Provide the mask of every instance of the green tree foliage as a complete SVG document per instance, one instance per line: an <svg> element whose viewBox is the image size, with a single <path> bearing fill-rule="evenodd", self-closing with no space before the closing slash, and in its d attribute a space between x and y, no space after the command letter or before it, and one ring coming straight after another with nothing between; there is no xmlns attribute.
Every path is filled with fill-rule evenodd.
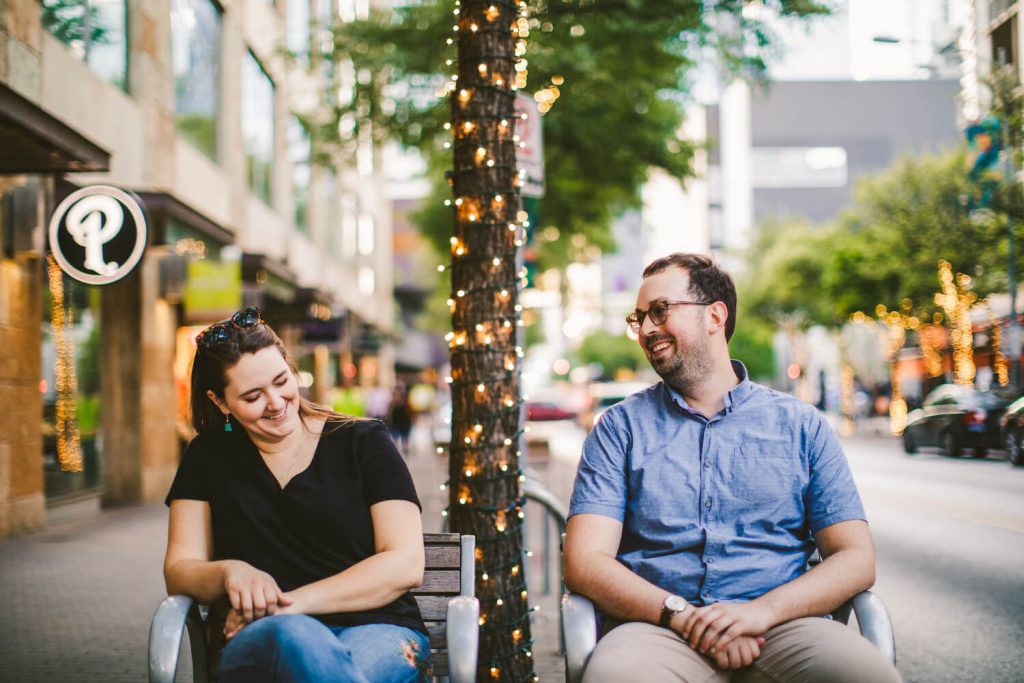
<svg viewBox="0 0 1024 683"><path fill-rule="evenodd" d="M647 361L644 353L637 342L630 339L624 334L617 335L601 330L591 334L584 339L575 353L575 359L578 364L599 364L603 370L603 374L609 377L614 377L619 370L626 369L635 372L646 366Z"/></svg>
<svg viewBox="0 0 1024 683"><path fill-rule="evenodd" d="M773 339L774 327L763 320L752 316L747 316L739 319L733 336L729 343L730 357L743 362L747 369L751 379L758 380L772 379L775 374L775 361Z"/></svg>
<svg viewBox="0 0 1024 683"><path fill-rule="evenodd" d="M755 78L762 77L773 44L761 21L743 14L743 0L722 0L713 4L692 0L543 0L531 3L527 43L529 93L544 89L558 98L543 119L547 192L540 206L540 227L557 226L563 239L544 244L541 265L559 265L572 256L569 237L580 233L591 244L607 250L614 248L608 225L623 209L639 204L638 190L650 168L659 168L680 179L692 174L693 143L679 137L688 74L698 60L717 53L728 70ZM450 153L441 146L449 137L443 126L449 119L447 100L438 97L455 68L445 62L455 59L454 49L445 44L452 34L454 1L425 1L390 10L374 10L368 19L337 26L334 60L348 76L342 104L337 108L337 119L320 127L321 140L334 140L344 149L353 150L360 126L370 125L377 140L389 138L420 149L431 159L430 167L437 182L433 203L439 205L449 194L441 176L450 165ZM424 232L443 249L450 237L451 214L432 207L418 217ZM778 14L800 17L827 13L824 3L810 0L773 0L763 3Z"/></svg>
<svg viewBox="0 0 1024 683"><path fill-rule="evenodd" d="M793 218L767 222L751 245L745 277L738 283L739 304L756 319L773 320L792 319L809 324L825 322L831 320L830 301L819 292L826 268L826 258L831 229L815 226L800 218ZM749 320L744 312L743 325Z"/></svg>
<svg viewBox="0 0 1024 683"><path fill-rule="evenodd" d="M938 290L937 264L940 258L949 261L956 271L972 276L974 291L980 296L1006 289L1007 242L1005 217L995 212L969 213L965 205L968 194L967 163L961 151L942 154L900 158L891 168L862 180L856 187L852 204L833 223L816 227L796 218L764 226L751 251L749 275L743 286L746 304L755 315L767 320L794 319L802 323L841 324L855 311L873 312L878 303L896 311L909 298L915 311L926 313L935 310L934 295Z"/></svg>

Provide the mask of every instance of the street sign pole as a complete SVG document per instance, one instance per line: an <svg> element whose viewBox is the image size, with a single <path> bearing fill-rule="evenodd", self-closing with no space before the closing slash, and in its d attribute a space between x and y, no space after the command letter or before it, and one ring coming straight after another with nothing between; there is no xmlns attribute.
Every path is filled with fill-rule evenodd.
<svg viewBox="0 0 1024 683"><path fill-rule="evenodd" d="M1008 337L1010 352L1010 384L1014 386L1020 386L1020 348L1019 329L1017 311L1017 280L1015 272L1015 255L1014 222L1012 214L1012 207L1008 204L1006 213L1008 244L1008 290L1010 302ZM1008 124L1003 116L1002 131L1002 145L1005 157L1006 177L1012 189L1016 182L1010 141Z"/></svg>

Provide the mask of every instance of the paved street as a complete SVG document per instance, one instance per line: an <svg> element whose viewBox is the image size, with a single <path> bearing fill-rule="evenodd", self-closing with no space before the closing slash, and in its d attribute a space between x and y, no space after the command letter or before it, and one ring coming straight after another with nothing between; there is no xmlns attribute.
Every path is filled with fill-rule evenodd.
<svg viewBox="0 0 1024 683"><path fill-rule="evenodd" d="M849 438L845 443L867 506L878 549L878 593L890 608L896 629L899 667L907 682L1018 681L1024 666L1024 513L1024 470L1011 468L1000 456L987 460L945 459L931 452L907 458L892 438ZM0 614L0 681L137 681L144 680L149 617L164 593L160 570L165 536L165 509L159 505L111 510L93 519L60 525L33 536L0 543L0 581L6 590L6 607ZM560 681L563 674L557 651L557 575L550 564L547 579L553 591L544 596L543 536L536 507L528 506L528 545L536 554L528 569L532 601L541 608L533 620L537 669L542 681ZM440 529L445 496L438 486L446 479L446 460L433 454L424 431L414 438L415 455L410 461L424 504L424 525L428 531ZM568 499L581 434L566 433L555 442L551 458L534 460L532 468L562 500ZM558 548L553 531L548 533L549 548ZM186 680L187 662L178 679Z"/></svg>
<svg viewBox="0 0 1024 683"><path fill-rule="evenodd" d="M932 451L905 457L895 439L850 439L845 443L868 511L878 553L878 577L875 591L884 599L892 615L896 631L899 667L907 683L942 681L1020 681L1024 661L1024 469L1010 467L1000 452L985 460L945 458Z"/></svg>

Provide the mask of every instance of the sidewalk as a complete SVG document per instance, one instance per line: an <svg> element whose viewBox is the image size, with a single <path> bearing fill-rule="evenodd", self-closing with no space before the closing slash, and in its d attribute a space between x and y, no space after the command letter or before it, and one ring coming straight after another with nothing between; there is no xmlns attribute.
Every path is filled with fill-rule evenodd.
<svg viewBox="0 0 1024 683"><path fill-rule="evenodd" d="M0 584L4 590L4 606L0 613L0 681L34 682L133 683L146 680L148 629L153 612L164 596L162 562L166 539L166 508L161 504L108 510L95 517L61 524L32 535L0 543ZM541 607L532 617L536 670L541 681L563 681L565 668L558 652L558 574L550 573L551 593L543 596L542 538L537 518L527 506L528 542L534 551L534 561L526 567L532 604ZM447 478L447 459L434 453L428 429L416 429L413 436L409 464L424 506L424 531L440 531L446 495L439 487ZM547 464L539 461L534 468L543 481L558 473L548 485L564 501L566 472L576 466L552 457ZM191 681L187 655L180 666L178 680ZM557 538L550 539L553 553L557 553Z"/></svg>

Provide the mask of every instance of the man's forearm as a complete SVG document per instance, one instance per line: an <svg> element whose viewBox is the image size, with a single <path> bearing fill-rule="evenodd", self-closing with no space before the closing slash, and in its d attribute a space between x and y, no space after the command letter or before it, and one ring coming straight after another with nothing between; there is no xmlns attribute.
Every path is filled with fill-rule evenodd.
<svg viewBox="0 0 1024 683"><path fill-rule="evenodd" d="M782 623L806 616L818 616L829 613L857 594L871 587L875 579L874 556L871 551L860 547L853 547L835 552L809 571L797 578L770 591L754 601L762 604L771 612L775 624Z"/></svg>
<svg viewBox="0 0 1024 683"><path fill-rule="evenodd" d="M603 613L622 621L641 621L658 624L661 607L667 592L642 578L618 562L615 558L595 551L566 565L565 578L566 586L572 591L585 596L592 600Z"/></svg>

